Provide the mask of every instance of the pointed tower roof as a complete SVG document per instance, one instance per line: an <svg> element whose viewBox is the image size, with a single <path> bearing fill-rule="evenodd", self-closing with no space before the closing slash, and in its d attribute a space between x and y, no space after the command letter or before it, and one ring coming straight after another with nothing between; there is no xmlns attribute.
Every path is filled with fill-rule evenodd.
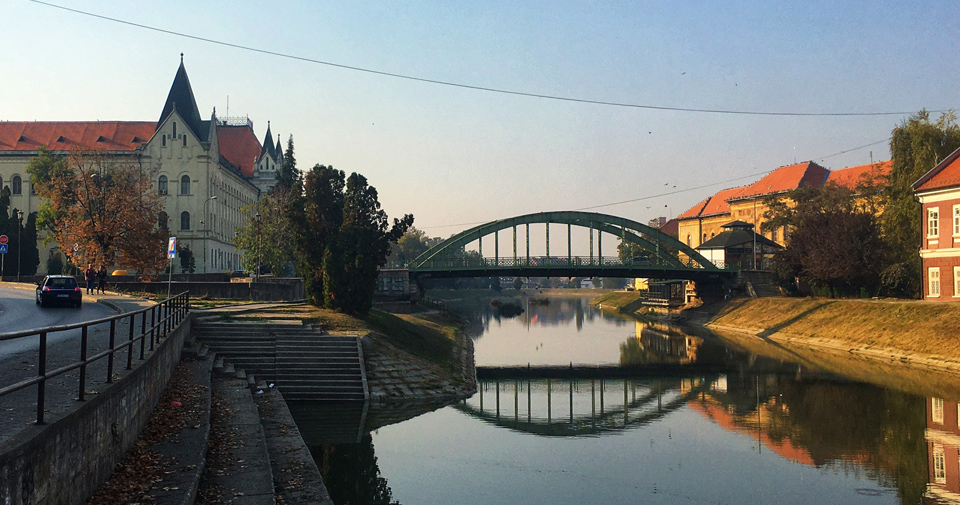
<svg viewBox="0 0 960 505"><path fill-rule="evenodd" d="M181 52L181 62L157 124L158 130L163 122L175 109L184 120L195 136L200 139L206 141L208 127L203 129L203 124L193 92L183 62Z"/></svg>
<svg viewBox="0 0 960 505"><path fill-rule="evenodd" d="M280 133L276 136L278 137L276 147L276 155L278 162L281 162L283 157L283 152L282 145L280 139Z"/></svg>
<svg viewBox="0 0 960 505"><path fill-rule="evenodd" d="M272 136L270 124L268 120L268 127L262 146L260 157L262 159L264 155L269 155L276 160L276 152L275 147L272 141Z"/></svg>

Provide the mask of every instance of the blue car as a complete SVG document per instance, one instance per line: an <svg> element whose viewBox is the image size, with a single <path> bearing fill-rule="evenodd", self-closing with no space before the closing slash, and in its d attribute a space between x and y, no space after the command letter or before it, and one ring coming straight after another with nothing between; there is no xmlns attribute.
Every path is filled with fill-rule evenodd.
<svg viewBox="0 0 960 505"><path fill-rule="evenodd" d="M78 308L82 306L82 290L74 277L62 275L48 275L38 285L36 289L36 303L42 308L54 304L72 305Z"/></svg>

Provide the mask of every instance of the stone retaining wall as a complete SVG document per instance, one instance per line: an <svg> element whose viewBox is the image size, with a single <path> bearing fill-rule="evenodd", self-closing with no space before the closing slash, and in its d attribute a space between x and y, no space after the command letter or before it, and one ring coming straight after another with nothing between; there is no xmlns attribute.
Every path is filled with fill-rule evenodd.
<svg viewBox="0 0 960 505"><path fill-rule="evenodd" d="M92 388L96 392L76 410L47 425L32 426L0 444L0 504L80 504L111 476L115 466L132 446L149 419L165 386L179 363L185 337L190 334L191 318L187 317L182 324L167 337L146 360L113 384L102 384Z"/></svg>

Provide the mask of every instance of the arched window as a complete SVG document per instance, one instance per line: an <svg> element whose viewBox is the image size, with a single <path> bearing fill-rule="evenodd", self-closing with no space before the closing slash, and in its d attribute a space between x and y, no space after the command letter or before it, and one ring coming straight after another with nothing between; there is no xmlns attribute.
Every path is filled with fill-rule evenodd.
<svg viewBox="0 0 960 505"><path fill-rule="evenodd" d="M163 195L168 194L168 179L165 175L161 175L158 180L158 194Z"/></svg>
<svg viewBox="0 0 960 505"><path fill-rule="evenodd" d="M182 175L180 182L180 195L190 195L190 179L189 175Z"/></svg>
<svg viewBox="0 0 960 505"><path fill-rule="evenodd" d="M168 229L168 221L169 219L167 213L162 210L158 215L158 227L162 229Z"/></svg>
<svg viewBox="0 0 960 505"><path fill-rule="evenodd" d="M687 239L686 241L688 246L691 246L692 244L692 238L691 234L688 234Z"/></svg>
<svg viewBox="0 0 960 505"><path fill-rule="evenodd" d="M181 213L181 219L180 230L190 230L190 213L185 211Z"/></svg>
<svg viewBox="0 0 960 505"><path fill-rule="evenodd" d="M22 181L20 175L15 175L12 179L12 195L18 195L22 194Z"/></svg>

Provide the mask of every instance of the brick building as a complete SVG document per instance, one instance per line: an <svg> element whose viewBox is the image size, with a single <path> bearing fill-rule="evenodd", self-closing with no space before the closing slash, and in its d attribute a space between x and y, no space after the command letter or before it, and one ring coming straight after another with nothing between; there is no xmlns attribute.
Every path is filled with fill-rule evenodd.
<svg viewBox="0 0 960 505"><path fill-rule="evenodd" d="M917 181L913 187L922 207L922 244L920 250L922 261L924 284L924 299L931 301L960 301L960 150L959 148Z"/></svg>

